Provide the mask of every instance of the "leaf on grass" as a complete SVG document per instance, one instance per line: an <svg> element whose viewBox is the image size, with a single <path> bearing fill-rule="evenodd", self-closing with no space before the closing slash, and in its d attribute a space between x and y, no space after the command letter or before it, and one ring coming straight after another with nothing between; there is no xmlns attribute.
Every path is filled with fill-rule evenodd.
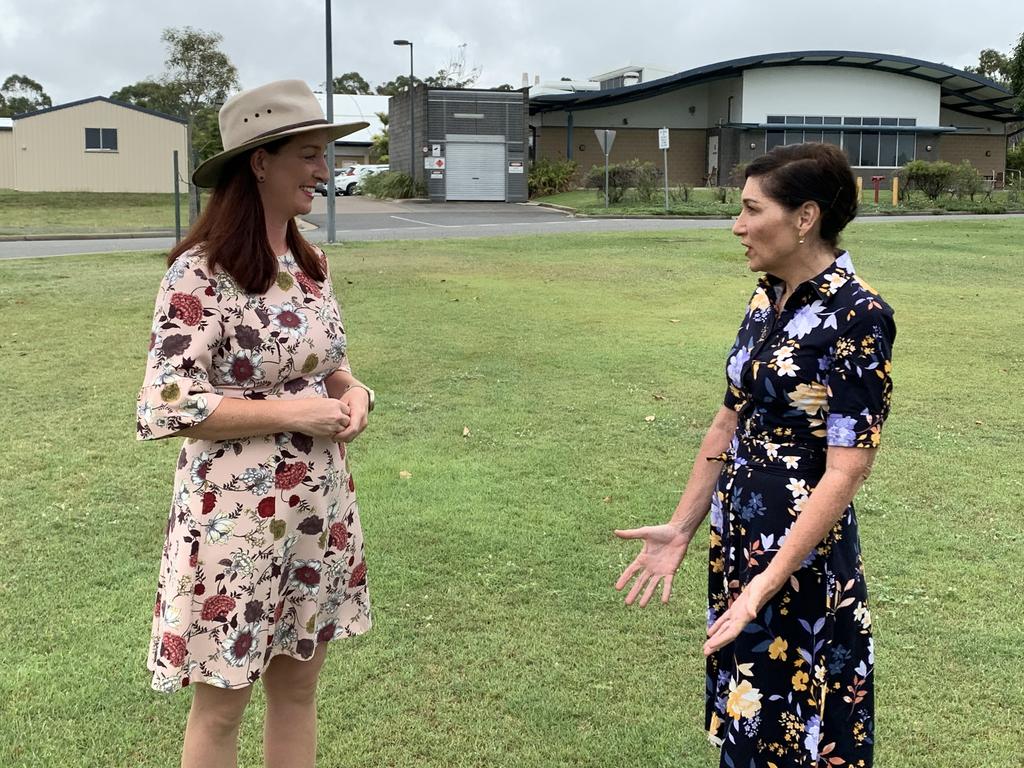
<svg viewBox="0 0 1024 768"><path fill-rule="evenodd" d="M676 319L670 319L669 322L673 324L677 324L680 323L680 320Z"/></svg>
<svg viewBox="0 0 1024 768"><path fill-rule="evenodd" d="M659 393L654 393L653 395L653 399L657 401L661 401L665 400L665 396Z"/></svg>
<svg viewBox="0 0 1024 768"><path fill-rule="evenodd" d="M412 474L409 472L405 470L401 470L399 473L399 477L406 480L411 478Z"/></svg>
<svg viewBox="0 0 1024 768"><path fill-rule="evenodd" d="M606 496L601 500L605 503L611 503L612 499L612 497L610 496Z"/></svg>
<svg viewBox="0 0 1024 768"><path fill-rule="evenodd" d="M464 438L468 438L471 434L471 432L468 426L464 426L462 433L462 434Z"/></svg>
<svg viewBox="0 0 1024 768"><path fill-rule="evenodd" d="M654 422L656 417L653 415L648 415L644 417L645 422L650 423Z"/></svg>

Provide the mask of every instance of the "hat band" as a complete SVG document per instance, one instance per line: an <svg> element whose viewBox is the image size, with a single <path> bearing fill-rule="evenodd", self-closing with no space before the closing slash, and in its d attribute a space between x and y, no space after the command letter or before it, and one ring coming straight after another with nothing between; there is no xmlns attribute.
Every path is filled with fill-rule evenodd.
<svg viewBox="0 0 1024 768"><path fill-rule="evenodd" d="M251 141L266 137L271 135L290 130L303 127L317 125L331 125L326 119L321 118L277 127L268 131L256 135L242 143L247 143Z"/></svg>

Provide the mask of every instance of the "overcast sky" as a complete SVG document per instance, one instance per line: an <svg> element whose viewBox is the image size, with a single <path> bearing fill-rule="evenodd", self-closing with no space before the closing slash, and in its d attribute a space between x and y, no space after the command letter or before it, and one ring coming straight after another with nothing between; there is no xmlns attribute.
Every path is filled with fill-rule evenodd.
<svg viewBox="0 0 1024 768"><path fill-rule="evenodd" d="M631 0L612 2L568 0L391 0L384 2L333 0L334 73L358 71L374 85L408 71L408 49L392 46L395 37L414 41L416 75L435 73L463 48L467 65L481 67L480 87L521 83L524 71L545 81L568 77L582 79L629 64L648 64L675 71L758 53L818 49L857 50L897 54L959 66L974 64L983 47L1008 52L1024 29L1024 1L970 4L957 0L860 0L854 3L793 3L740 0L696 3L683 0ZM122 86L162 74L165 50L159 36L165 27L187 25L224 35L222 48L238 69L243 88L282 78L303 78L314 86L325 79L324 0L0 0L0 80L12 73L25 74L40 82L55 104L110 93Z"/></svg>

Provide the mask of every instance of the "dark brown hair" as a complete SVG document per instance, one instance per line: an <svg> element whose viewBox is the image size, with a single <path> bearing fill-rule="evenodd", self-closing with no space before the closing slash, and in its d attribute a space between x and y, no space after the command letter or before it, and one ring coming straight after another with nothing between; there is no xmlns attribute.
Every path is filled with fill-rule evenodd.
<svg viewBox="0 0 1024 768"><path fill-rule="evenodd" d="M756 177L766 195L790 210L795 210L805 203L811 201L815 202L821 210L821 238L833 247L838 244L840 231L855 218L859 202L853 172L843 151L834 145L819 143L804 143L777 147L752 161L745 169L745 178Z"/></svg>
<svg viewBox="0 0 1024 768"><path fill-rule="evenodd" d="M226 165L205 209L186 237L167 254L169 267L183 252L198 246L205 255L211 273L219 269L229 274L242 289L249 293L265 293L278 275L278 260L268 241L263 206L250 165L251 152L246 152L230 160ZM286 242L298 265L306 275L317 281L323 281L326 276L319 252L301 236L293 219L287 225ZM278 152L290 139L284 138L262 146L271 154Z"/></svg>

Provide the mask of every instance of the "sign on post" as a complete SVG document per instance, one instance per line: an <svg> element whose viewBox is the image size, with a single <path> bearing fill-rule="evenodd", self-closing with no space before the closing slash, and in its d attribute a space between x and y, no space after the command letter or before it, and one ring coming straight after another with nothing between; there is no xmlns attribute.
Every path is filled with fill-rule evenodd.
<svg viewBox="0 0 1024 768"><path fill-rule="evenodd" d="M659 149L663 150L664 170L664 188L665 210L668 211L669 207L668 173L667 152L669 148L669 130L666 126L658 130L658 135Z"/></svg>
<svg viewBox="0 0 1024 768"><path fill-rule="evenodd" d="M615 139L616 131L605 129L595 129L595 134L605 157L605 207L609 208L609 192L608 188L609 166L609 157L611 149Z"/></svg>

